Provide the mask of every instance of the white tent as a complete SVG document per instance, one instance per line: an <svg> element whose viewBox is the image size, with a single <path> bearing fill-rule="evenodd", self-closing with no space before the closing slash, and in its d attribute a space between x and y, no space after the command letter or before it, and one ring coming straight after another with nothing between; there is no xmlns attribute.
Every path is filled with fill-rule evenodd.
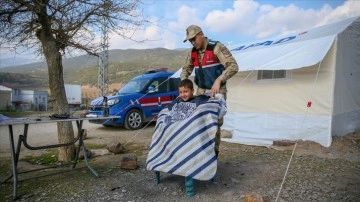
<svg viewBox="0 0 360 202"><path fill-rule="evenodd" d="M232 133L232 139L223 138L223 141L255 145L271 145L274 140L309 140L317 142L326 147L331 146L332 136L345 135L360 129L360 17L353 17L334 23L310 29L293 35L272 40L265 40L260 42L237 46L231 50L239 65L239 73L228 81L228 96L227 100L228 110L222 129L226 129ZM284 73L281 78L262 79L262 74L276 71Z"/></svg>

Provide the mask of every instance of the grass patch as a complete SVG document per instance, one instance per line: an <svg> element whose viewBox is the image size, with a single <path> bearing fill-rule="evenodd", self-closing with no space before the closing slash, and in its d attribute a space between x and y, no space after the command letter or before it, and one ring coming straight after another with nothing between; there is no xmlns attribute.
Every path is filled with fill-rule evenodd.
<svg viewBox="0 0 360 202"><path fill-rule="evenodd" d="M11 159L7 157L2 157L4 158L0 158L0 176L3 176L1 175L7 172L12 170L10 170L11 168ZM2 177L1 179L3 179Z"/></svg>
<svg viewBox="0 0 360 202"><path fill-rule="evenodd" d="M29 162L30 164L35 165L40 165L51 166L55 165L58 161L58 153L55 151L50 151L46 153L38 156L26 156L22 158L21 157L21 161Z"/></svg>
<svg viewBox="0 0 360 202"><path fill-rule="evenodd" d="M26 117L37 116L41 116L51 114L53 113L49 111L45 112L46 111L10 111L0 110L0 114L4 114L2 115L13 118Z"/></svg>
<svg viewBox="0 0 360 202"><path fill-rule="evenodd" d="M26 156L21 158L20 160L23 161L27 162L33 165L37 165L52 166L56 165L56 164L58 161L58 151L56 150L49 150L47 153L39 155L33 156ZM104 144L86 144L86 149L92 150L93 149L101 149L106 148L106 145Z"/></svg>

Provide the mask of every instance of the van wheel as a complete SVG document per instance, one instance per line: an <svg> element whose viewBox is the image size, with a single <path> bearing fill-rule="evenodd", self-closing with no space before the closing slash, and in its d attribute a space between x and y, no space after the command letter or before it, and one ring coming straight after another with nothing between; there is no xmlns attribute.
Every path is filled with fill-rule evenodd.
<svg viewBox="0 0 360 202"><path fill-rule="evenodd" d="M135 130L140 129L143 123L143 118L142 113L138 110L136 109L132 109L126 114L125 119L125 123L124 125L126 129L131 130Z"/></svg>

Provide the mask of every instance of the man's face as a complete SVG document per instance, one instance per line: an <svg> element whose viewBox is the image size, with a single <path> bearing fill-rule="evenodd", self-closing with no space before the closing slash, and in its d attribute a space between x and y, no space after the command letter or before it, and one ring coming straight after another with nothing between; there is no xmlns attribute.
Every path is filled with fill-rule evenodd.
<svg viewBox="0 0 360 202"><path fill-rule="evenodd" d="M184 86L185 87L179 87L179 94L183 101L187 101L191 98L193 97L193 90L189 88Z"/></svg>
<svg viewBox="0 0 360 202"><path fill-rule="evenodd" d="M193 46L194 47L198 50L200 50L204 48L203 46L204 42L204 37L202 32L200 32L191 39L189 39L189 41Z"/></svg>

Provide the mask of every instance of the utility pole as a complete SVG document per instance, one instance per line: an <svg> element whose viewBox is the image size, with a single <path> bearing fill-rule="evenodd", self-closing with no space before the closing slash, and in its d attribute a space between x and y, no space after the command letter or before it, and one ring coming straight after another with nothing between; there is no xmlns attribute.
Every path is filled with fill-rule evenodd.
<svg viewBox="0 0 360 202"><path fill-rule="evenodd" d="M101 29L101 51L99 57L99 62L98 60L99 65L98 84L98 96L106 96L108 92L108 52L109 42L107 22L106 17L103 17L103 23Z"/></svg>

